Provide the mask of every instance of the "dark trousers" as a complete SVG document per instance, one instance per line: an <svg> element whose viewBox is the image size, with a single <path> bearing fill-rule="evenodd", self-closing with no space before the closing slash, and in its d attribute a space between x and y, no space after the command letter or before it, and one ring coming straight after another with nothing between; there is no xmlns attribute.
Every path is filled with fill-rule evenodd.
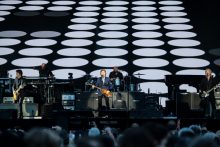
<svg viewBox="0 0 220 147"><path fill-rule="evenodd" d="M99 96L98 97L98 110L101 110L102 108L102 100L104 97L106 105L106 109L110 110L108 109L110 109L109 102L109 98L103 95Z"/></svg>
<svg viewBox="0 0 220 147"><path fill-rule="evenodd" d="M18 118L23 118L22 103L23 105L24 95L24 91L22 90L21 89L18 96L18 100L17 101L19 105L18 114Z"/></svg>
<svg viewBox="0 0 220 147"><path fill-rule="evenodd" d="M204 111L205 117L215 117L216 106L215 105L215 98L213 97L208 97L204 100L205 102L204 107Z"/></svg>

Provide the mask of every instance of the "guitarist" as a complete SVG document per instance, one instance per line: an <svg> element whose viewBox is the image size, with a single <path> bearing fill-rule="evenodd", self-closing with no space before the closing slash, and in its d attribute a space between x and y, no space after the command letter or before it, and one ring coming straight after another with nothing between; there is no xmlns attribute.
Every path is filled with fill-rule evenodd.
<svg viewBox="0 0 220 147"><path fill-rule="evenodd" d="M12 88L14 97L15 103L19 103L19 118L22 118L23 117L22 106L23 101L25 92L25 88L26 84L24 77L23 79L23 74L22 70L16 70L16 77L13 84Z"/></svg>
<svg viewBox="0 0 220 147"><path fill-rule="evenodd" d="M205 97L201 97L202 99L201 104L203 105L201 105L204 109L204 113L205 117L210 118L215 116L215 109L216 111L215 101L214 90L210 92L208 97L204 98ZM216 84L216 80L217 79L213 78L212 74L212 70L210 68L206 68L208 69L205 69L205 77L201 80L200 87L200 93L204 93L209 90L215 86L216 86L217 82Z"/></svg>
<svg viewBox="0 0 220 147"><path fill-rule="evenodd" d="M112 89L112 85L109 77L106 77L106 71L105 69L101 69L100 72L100 76L97 80L96 84L94 84L98 87L109 90ZM104 98L106 103L106 107L108 111L110 108L109 102L109 98L107 96L103 95L101 91L99 89L98 92L98 110L101 110L102 106L102 98ZM91 87L94 88L94 87L95 86Z"/></svg>

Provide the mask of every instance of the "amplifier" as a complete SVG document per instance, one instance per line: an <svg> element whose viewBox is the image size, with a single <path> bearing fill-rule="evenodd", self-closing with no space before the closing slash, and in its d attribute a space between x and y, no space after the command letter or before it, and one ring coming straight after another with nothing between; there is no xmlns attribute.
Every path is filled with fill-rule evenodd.
<svg viewBox="0 0 220 147"><path fill-rule="evenodd" d="M24 97L23 103L34 103L34 98L32 97Z"/></svg>
<svg viewBox="0 0 220 147"><path fill-rule="evenodd" d="M3 103L10 104L14 103L14 101L13 97L3 97Z"/></svg>
<svg viewBox="0 0 220 147"><path fill-rule="evenodd" d="M25 117L29 117L32 116L30 117L38 116L38 104L30 103L26 103L28 104L22 104L22 109L24 118ZM0 110L13 110L11 109L19 111L19 104L17 103L15 104L0 104Z"/></svg>

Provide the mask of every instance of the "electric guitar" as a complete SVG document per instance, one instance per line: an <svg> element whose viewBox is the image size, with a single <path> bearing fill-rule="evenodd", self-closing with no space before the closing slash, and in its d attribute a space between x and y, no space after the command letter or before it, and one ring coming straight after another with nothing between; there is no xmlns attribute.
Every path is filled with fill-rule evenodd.
<svg viewBox="0 0 220 147"><path fill-rule="evenodd" d="M20 84L19 88L13 91L13 97L14 101L17 100L20 93L19 93L22 88L22 86Z"/></svg>
<svg viewBox="0 0 220 147"><path fill-rule="evenodd" d="M112 93L107 89L101 88L96 86L92 84L87 83L86 85L89 85L94 87L100 90L102 94L106 96L107 97L112 97Z"/></svg>
<svg viewBox="0 0 220 147"><path fill-rule="evenodd" d="M200 95L201 98L207 98L209 96L210 92L211 92L217 88L219 88L220 87L220 83L210 89L206 91L203 91Z"/></svg>

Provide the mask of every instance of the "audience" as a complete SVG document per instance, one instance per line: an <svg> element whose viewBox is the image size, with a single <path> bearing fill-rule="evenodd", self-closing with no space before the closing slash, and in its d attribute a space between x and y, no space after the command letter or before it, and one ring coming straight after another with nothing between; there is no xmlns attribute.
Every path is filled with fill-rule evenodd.
<svg viewBox="0 0 220 147"><path fill-rule="evenodd" d="M92 125L90 129L86 130L73 131L72 129L68 134L68 131L63 129L59 126L54 126L51 128L32 128L26 132L20 129L14 129L0 130L0 147L17 147L15 146L23 147L216 147L220 146L220 130L216 131L216 133L209 131L205 126L195 125L194 124L188 127L179 128L181 127L174 120L168 122L166 126L156 123L147 123L144 125L139 125L138 123L134 123L128 128L122 131L116 128L112 128L108 126L101 129L96 124Z"/></svg>

